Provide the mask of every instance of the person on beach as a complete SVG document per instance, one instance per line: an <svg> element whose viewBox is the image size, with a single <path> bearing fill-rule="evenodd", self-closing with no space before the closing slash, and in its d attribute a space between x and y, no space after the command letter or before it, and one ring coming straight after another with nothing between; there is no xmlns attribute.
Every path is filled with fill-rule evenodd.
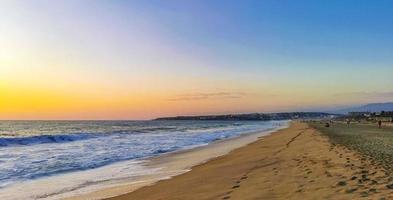
<svg viewBox="0 0 393 200"><path fill-rule="evenodd" d="M378 127L381 128L382 126L382 121L380 119L378 122Z"/></svg>

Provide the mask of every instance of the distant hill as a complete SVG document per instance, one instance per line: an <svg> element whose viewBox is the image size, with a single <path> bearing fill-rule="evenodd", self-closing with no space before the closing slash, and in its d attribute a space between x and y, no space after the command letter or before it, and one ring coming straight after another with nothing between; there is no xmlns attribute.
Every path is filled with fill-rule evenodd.
<svg viewBox="0 0 393 200"><path fill-rule="evenodd" d="M342 114L346 114L350 112L374 112L389 111L393 111L393 102L389 102L385 103L374 103L368 104L361 106L349 108L339 110L335 111L332 111L332 113Z"/></svg>
<svg viewBox="0 0 393 200"><path fill-rule="evenodd" d="M166 117L154 119L157 120L256 120L260 121L277 120L303 119L328 118L333 116L331 114L321 112L289 112L285 113L261 113L239 114L217 115L194 116L186 116Z"/></svg>

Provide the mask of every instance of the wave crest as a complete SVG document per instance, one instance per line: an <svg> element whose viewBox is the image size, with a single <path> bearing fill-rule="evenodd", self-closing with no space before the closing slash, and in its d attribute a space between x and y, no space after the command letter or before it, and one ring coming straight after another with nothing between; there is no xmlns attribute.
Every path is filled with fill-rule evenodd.
<svg viewBox="0 0 393 200"><path fill-rule="evenodd" d="M21 145L31 145L47 143L60 143L71 142L80 140L84 140L92 138L98 137L97 135L82 133L84 134L77 134L57 135L42 135L38 136L20 137L4 138L0 138L0 147L12 146Z"/></svg>

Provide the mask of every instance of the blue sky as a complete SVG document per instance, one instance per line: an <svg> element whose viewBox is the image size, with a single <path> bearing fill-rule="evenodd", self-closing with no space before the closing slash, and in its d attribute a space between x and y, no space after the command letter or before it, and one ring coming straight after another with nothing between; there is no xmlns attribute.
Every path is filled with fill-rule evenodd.
<svg viewBox="0 0 393 200"><path fill-rule="evenodd" d="M362 103L393 101L393 22L392 1L281 1L274 0L252 1L225 1L221 0L201 1L38 1L4 1L0 3L0 41L3 47L0 51L0 87L3 91L3 99L22 99L18 101L4 100L0 104L5 110L0 115L29 118L98 118L103 115L112 118L145 118L168 115L240 112L306 110L322 110ZM39 98L48 100L40 104ZM31 94L23 96L26 90Z"/></svg>

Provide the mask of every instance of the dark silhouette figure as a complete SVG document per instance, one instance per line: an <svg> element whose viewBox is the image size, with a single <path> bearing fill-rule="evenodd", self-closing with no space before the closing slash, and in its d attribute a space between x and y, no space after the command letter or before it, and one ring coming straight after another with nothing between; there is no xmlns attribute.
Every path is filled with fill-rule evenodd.
<svg viewBox="0 0 393 200"><path fill-rule="evenodd" d="M382 126L382 121L380 119L378 122L378 127L381 128Z"/></svg>

